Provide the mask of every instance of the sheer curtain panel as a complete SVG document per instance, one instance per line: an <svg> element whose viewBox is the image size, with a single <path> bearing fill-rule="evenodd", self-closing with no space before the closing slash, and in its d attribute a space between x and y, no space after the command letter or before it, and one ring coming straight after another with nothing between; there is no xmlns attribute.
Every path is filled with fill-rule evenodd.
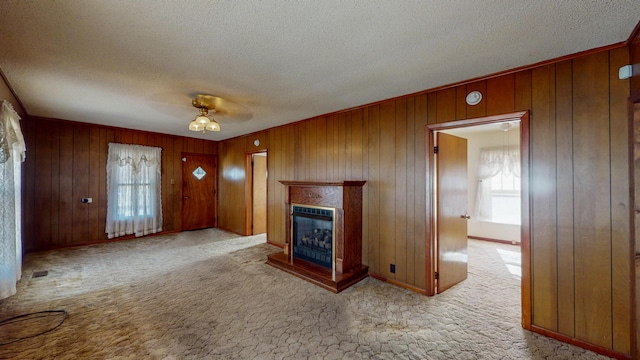
<svg viewBox="0 0 640 360"><path fill-rule="evenodd" d="M112 238L130 234L137 236L142 236L162 231L161 182L161 148L126 144L110 143L106 170L107 174L107 208L106 231L108 238Z"/></svg>
<svg viewBox="0 0 640 360"><path fill-rule="evenodd" d="M0 300L16 293L16 283L21 277L22 252L21 233L21 164L25 159L26 148L19 122L20 118L9 102L3 100L0 112L0 235Z"/></svg>
<svg viewBox="0 0 640 360"><path fill-rule="evenodd" d="M480 155L477 173L478 182L474 212L474 217L480 220L490 220L492 216L491 194L492 192L490 179L501 173L510 173L517 177L520 177L520 149L516 146L489 147L480 149Z"/></svg>

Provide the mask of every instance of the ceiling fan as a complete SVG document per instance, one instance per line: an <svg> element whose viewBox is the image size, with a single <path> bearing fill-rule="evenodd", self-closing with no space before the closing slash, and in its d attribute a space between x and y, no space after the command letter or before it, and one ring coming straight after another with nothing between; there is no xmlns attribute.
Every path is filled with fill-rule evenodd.
<svg viewBox="0 0 640 360"><path fill-rule="evenodd" d="M214 119L213 115L234 118L238 120L248 120L253 116L244 107L231 101L222 99L222 98L208 94L197 94L192 100L192 106L199 110L199 114L189 124L189 130L194 131L202 131L204 135L207 131L220 132L220 124Z"/></svg>
<svg viewBox="0 0 640 360"><path fill-rule="evenodd" d="M207 131L220 131L220 126L217 121L213 117L213 115L209 115L209 112L216 113L216 99L220 99L219 98L206 94L198 94L192 101L193 106L199 109L200 113L189 123L189 130L194 131L202 131L203 135Z"/></svg>

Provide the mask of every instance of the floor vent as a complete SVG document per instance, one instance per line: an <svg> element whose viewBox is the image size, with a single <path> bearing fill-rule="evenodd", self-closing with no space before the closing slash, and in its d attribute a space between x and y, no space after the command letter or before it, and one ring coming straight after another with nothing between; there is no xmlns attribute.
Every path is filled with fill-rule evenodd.
<svg viewBox="0 0 640 360"><path fill-rule="evenodd" d="M32 278L36 278L43 277L48 275L48 271L35 271L32 276Z"/></svg>

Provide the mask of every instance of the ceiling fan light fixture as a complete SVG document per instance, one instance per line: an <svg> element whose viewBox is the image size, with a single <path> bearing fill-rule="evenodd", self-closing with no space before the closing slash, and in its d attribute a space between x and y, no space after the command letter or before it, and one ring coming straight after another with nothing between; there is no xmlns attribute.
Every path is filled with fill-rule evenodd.
<svg viewBox="0 0 640 360"><path fill-rule="evenodd" d="M198 115L195 119L194 121L206 127L206 125L210 123L210 119L207 116L203 115Z"/></svg>
<svg viewBox="0 0 640 360"><path fill-rule="evenodd" d="M220 126L214 119L210 119L212 120L207 124L205 125L205 129L209 131L220 131Z"/></svg>
<svg viewBox="0 0 640 360"><path fill-rule="evenodd" d="M189 126L189 130L194 131L204 131L205 128L203 124L200 123L195 120L194 120L190 122Z"/></svg>
<svg viewBox="0 0 640 360"><path fill-rule="evenodd" d="M209 111L216 113L216 98L211 95L199 94L192 101L192 105L198 109L200 113L195 118L189 125L189 130L194 131L202 131L204 135L208 131L213 131L217 132L220 131L220 125L209 115Z"/></svg>

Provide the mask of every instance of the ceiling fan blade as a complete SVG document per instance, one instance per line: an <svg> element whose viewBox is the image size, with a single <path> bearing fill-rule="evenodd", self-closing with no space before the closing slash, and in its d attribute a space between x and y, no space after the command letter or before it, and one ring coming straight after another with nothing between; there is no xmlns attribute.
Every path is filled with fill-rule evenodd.
<svg viewBox="0 0 640 360"><path fill-rule="evenodd" d="M194 107L204 106L211 109L209 114L214 116L216 120L228 123L231 122L243 122L249 120L254 116L248 108L234 101L211 95L200 92L183 93L181 92L165 92L163 93L157 93L148 99L148 105L154 109L166 113L179 117L187 117L196 115L197 111Z"/></svg>

